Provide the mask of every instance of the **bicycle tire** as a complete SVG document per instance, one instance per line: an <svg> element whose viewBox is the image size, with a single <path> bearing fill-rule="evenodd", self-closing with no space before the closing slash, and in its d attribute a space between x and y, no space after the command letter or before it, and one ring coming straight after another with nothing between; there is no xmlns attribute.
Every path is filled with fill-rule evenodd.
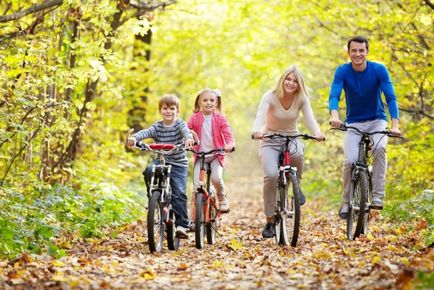
<svg viewBox="0 0 434 290"><path fill-rule="evenodd" d="M300 204L300 191L297 178L295 174L289 174L292 186L292 193L293 194L289 195L289 184L285 187L279 186L280 204L281 213L280 217L281 221L280 240L280 244L286 245L290 245L293 247L295 247L298 241L300 226L301 211Z"/></svg>
<svg viewBox="0 0 434 290"><path fill-rule="evenodd" d="M203 193L198 193L196 194L195 213L195 245L197 249L202 249L204 245L205 228L204 209L204 204Z"/></svg>
<svg viewBox="0 0 434 290"><path fill-rule="evenodd" d="M371 203L372 205L373 195L372 178L372 174L370 171L368 174L368 191L366 204L365 215L363 225L363 229L362 234L367 235L368 233L369 222L370 208Z"/></svg>
<svg viewBox="0 0 434 290"><path fill-rule="evenodd" d="M210 205L209 212L210 216L210 220L207 224L206 222L206 229L207 243L209 244L213 244L216 242L217 222L217 208L216 208L214 203Z"/></svg>
<svg viewBox="0 0 434 290"><path fill-rule="evenodd" d="M176 237L175 232L175 217L174 212L171 208L169 216L170 221L168 222L170 223L166 223L166 227L167 245L169 250L177 250L179 246L179 239Z"/></svg>
<svg viewBox="0 0 434 290"><path fill-rule="evenodd" d="M148 204L147 225L147 231L148 235L149 249L151 253L156 252L161 252L163 247L164 235L164 230L165 226L163 220L163 210L162 205L160 200L161 192L160 190L155 190L151 193L151 197Z"/></svg>
<svg viewBox="0 0 434 290"><path fill-rule="evenodd" d="M350 207L349 212L347 219L347 237L349 240L353 240L358 237L364 232L365 217L369 214L366 210L367 208L368 186L368 181L367 177L366 172L362 170L358 170L356 173L355 180L353 183L353 186L351 194L352 195ZM354 229L354 222L357 225Z"/></svg>

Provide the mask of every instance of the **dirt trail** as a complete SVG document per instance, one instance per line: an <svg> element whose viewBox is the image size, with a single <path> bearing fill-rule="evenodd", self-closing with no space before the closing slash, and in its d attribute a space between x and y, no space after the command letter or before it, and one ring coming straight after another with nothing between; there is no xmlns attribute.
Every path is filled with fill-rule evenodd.
<svg viewBox="0 0 434 290"><path fill-rule="evenodd" d="M194 234L190 233L189 239L183 242L180 249L174 252L166 250L160 254L149 254L144 222L125 226L118 236L101 240L97 239L80 244L71 245L68 255L58 260L43 256L36 259L25 256L11 264L3 263L0 268L0 284L5 289L160 289L167 287L178 289L349 289L398 289L411 286L417 271L433 272L434 256L432 249L416 251L412 250L420 238L415 231L409 231L406 225L386 224L379 213L373 219L370 234L355 241L346 241L344 221L338 220L335 210L331 212L322 210L322 200L309 200L302 208L302 226L298 245L294 248L275 245L273 239L262 239L261 232L263 224L261 178L239 177L227 180L231 212L222 218L217 243L199 250L194 247ZM259 168L249 168L249 176L260 176Z"/></svg>

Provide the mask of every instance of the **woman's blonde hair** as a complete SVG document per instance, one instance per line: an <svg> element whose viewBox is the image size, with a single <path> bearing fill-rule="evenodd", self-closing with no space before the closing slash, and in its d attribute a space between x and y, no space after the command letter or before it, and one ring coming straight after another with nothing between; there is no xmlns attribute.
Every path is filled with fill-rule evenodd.
<svg viewBox="0 0 434 290"><path fill-rule="evenodd" d="M200 111L200 107L199 102L200 96L201 96L206 93L210 93L214 95L216 98L216 108L220 113L221 111L222 104L221 99L221 95L220 90L216 89L215 89L206 88L199 91L195 100L193 112L196 113Z"/></svg>
<svg viewBox="0 0 434 290"><path fill-rule="evenodd" d="M287 76L292 73L295 77L298 83L298 87L296 93L296 97L303 96L307 98L309 97L308 93L307 92L307 88L305 85L303 76L300 70L297 66L293 65L288 67L280 77L278 81L274 90L275 95L279 98L279 99L283 97L284 93L283 87L283 83Z"/></svg>

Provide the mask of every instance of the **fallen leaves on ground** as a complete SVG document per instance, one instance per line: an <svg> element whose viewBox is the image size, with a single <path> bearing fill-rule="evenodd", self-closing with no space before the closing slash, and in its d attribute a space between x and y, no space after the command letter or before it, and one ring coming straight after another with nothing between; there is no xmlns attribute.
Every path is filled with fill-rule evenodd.
<svg viewBox="0 0 434 290"><path fill-rule="evenodd" d="M376 213L368 234L354 241L347 241L345 234L345 222L338 219L335 211L322 211L322 200L309 200L302 208L302 226L297 247L276 246L273 239L263 239L260 234L263 226L262 197L260 191L245 194L249 185L241 186L227 185L235 190L230 197L231 212L222 217L216 243L212 245L206 244L202 251L194 247L194 234L190 233L189 240L183 240L180 249L176 251L165 250L158 254L149 254L144 222L124 226L122 231L114 238L97 239L74 242L70 239L61 238L58 243L67 245L68 255L58 260L48 256L30 256L25 254L13 261L0 261L0 288L13 289L159 289L166 287L181 289L296 289L386 289L391 288L412 289L416 273L432 273L434 269L434 255L432 248L420 249L420 230L427 226L423 221L413 224L390 224L383 220L380 213Z"/></svg>

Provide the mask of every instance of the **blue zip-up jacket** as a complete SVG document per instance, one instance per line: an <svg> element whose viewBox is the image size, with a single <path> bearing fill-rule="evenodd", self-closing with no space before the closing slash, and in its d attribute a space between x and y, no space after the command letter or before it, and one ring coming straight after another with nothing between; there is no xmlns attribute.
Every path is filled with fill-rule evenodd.
<svg viewBox="0 0 434 290"><path fill-rule="evenodd" d="M399 112L395 93L393 85L386 67L382 64L370 61L367 61L366 69L362 72L358 72L353 69L351 62L342 65L337 68L334 77L331 87L329 99L329 110L338 110L338 104L340 100L340 96L343 88L345 93L346 107L346 123L362 122L371 120L382 119L387 121L387 118L381 96L382 92L384 93L391 118L399 119Z"/></svg>

